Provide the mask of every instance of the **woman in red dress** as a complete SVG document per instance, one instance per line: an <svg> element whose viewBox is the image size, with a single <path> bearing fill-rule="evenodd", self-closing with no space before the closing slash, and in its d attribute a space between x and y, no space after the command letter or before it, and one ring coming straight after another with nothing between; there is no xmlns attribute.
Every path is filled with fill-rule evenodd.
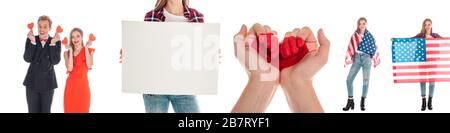
<svg viewBox="0 0 450 133"><path fill-rule="evenodd" d="M66 81L64 96L64 109L65 113L89 113L90 103L90 91L88 77L88 70L90 70L93 64L93 57L94 49L89 48L92 43L91 38L84 47L83 38L83 31L79 28L74 28L70 33L70 44L65 46L68 50L64 52L64 56L65 62L67 68L67 72L69 75Z"/></svg>

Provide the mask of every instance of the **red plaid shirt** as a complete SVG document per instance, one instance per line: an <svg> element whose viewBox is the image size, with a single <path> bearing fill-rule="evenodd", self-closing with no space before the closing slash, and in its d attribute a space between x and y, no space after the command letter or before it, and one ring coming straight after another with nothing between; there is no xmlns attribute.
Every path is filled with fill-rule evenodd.
<svg viewBox="0 0 450 133"><path fill-rule="evenodd" d="M188 20L188 22L204 23L202 22L204 22L203 15L203 14L192 8L187 7L189 6L184 6L184 18L185 16ZM164 22L165 21L165 17L163 14L163 9L162 9L158 11L152 10L150 12L146 13L144 21L160 22Z"/></svg>

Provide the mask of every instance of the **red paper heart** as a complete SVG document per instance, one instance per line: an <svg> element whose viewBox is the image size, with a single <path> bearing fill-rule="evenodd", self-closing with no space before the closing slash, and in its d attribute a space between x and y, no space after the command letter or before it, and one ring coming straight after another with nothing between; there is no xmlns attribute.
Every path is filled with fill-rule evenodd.
<svg viewBox="0 0 450 133"><path fill-rule="evenodd" d="M278 45L278 38L272 35L274 34L271 33L267 33L269 34L260 34L257 39L257 40L252 42L251 45L254 49L256 49L258 54L262 57L269 63L273 65L278 68L279 60L278 61L279 56L279 52L277 48L276 50L272 45ZM272 60L272 59L276 59L277 60Z"/></svg>
<svg viewBox="0 0 450 133"><path fill-rule="evenodd" d="M89 41L95 41L96 40L96 36L95 38L94 34L91 33L89 36Z"/></svg>
<svg viewBox="0 0 450 133"><path fill-rule="evenodd" d="M30 23L27 25L28 29L32 30L34 26L34 23Z"/></svg>
<svg viewBox="0 0 450 133"><path fill-rule="evenodd" d="M65 45L69 44L68 43L68 41L67 37L64 37L63 41L62 39L62 44Z"/></svg>
<svg viewBox="0 0 450 133"><path fill-rule="evenodd" d="M63 32L63 28L62 30L61 26L58 25L56 31L58 33L62 33Z"/></svg>
<svg viewBox="0 0 450 133"><path fill-rule="evenodd" d="M292 66L296 64L300 61L311 51L317 48L313 46L306 46L306 42L303 38L299 37L286 37L280 45L278 42L278 38L274 37L273 34L261 34L256 41L250 42L252 47L257 50L259 56L263 57L267 62L272 64L278 68L281 70ZM279 46L279 48L274 48L275 44ZM273 64L279 63L279 66Z"/></svg>
<svg viewBox="0 0 450 133"><path fill-rule="evenodd" d="M308 54L310 50L309 51L308 46L304 45L306 44L304 39L300 37L286 37L280 45L280 70L287 68L296 64L304 58L304 56Z"/></svg>

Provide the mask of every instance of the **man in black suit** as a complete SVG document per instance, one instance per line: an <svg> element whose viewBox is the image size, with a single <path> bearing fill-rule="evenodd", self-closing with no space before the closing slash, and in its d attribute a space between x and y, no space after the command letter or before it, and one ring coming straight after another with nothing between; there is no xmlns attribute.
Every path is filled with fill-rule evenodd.
<svg viewBox="0 0 450 133"><path fill-rule="evenodd" d="M27 37L24 55L24 60L28 63L30 63L25 79L23 83L26 87L26 93L29 113L50 113L51 107L54 91L54 89L58 87L55 73L54 66L60 62L61 44L58 33L55 34L55 38L50 37L48 33L50 31L52 22L50 18L44 15L39 17L38 21L38 25L39 35L36 37L31 29Z"/></svg>

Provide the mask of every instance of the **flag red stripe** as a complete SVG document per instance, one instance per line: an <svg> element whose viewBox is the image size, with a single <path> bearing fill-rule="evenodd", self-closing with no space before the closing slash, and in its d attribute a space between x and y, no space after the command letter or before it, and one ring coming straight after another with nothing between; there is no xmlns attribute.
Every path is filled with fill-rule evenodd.
<svg viewBox="0 0 450 133"><path fill-rule="evenodd" d="M450 40L450 37L445 37L443 38L428 38L425 40Z"/></svg>
<svg viewBox="0 0 450 133"><path fill-rule="evenodd" d="M427 58L426 60L427 62L430 61L450 61L450 58Z"/></svg>
<svg viewBox="0 0 450 133"><path fill-rule="evenodd" d="M437 68L450 68L450 64L443 64L441 65L416 65L400 66L393 66L394 71L395 70L404 69L422 69Z"/></svg>
<svg viewBox="0 0 450 133"><path fill-rule="evenodd" d="M426 43L426 47L450 47L450 43Z"/></svg>
<svg viewBox="0 0 450 133"><path fill-rule="evenodd" d="M431 72L407 72L393 73L393 76L418 76L433 75L450 75L450 72L448 71L433 71Z"/></svg>
<svg viewBox="0 0 450 133"><path fill-rule="evenodd" d="M450 50L444 50L442 51L427 51L426 54L450 54Z"/></svg>
<svg viewBox="0 0 450 133"><path fill-rule="evenodd" d="M406 79L398 80L394 80L394 83L411 83L426 82L450 82L450 78L431 78L429 79Z"/></svg>

